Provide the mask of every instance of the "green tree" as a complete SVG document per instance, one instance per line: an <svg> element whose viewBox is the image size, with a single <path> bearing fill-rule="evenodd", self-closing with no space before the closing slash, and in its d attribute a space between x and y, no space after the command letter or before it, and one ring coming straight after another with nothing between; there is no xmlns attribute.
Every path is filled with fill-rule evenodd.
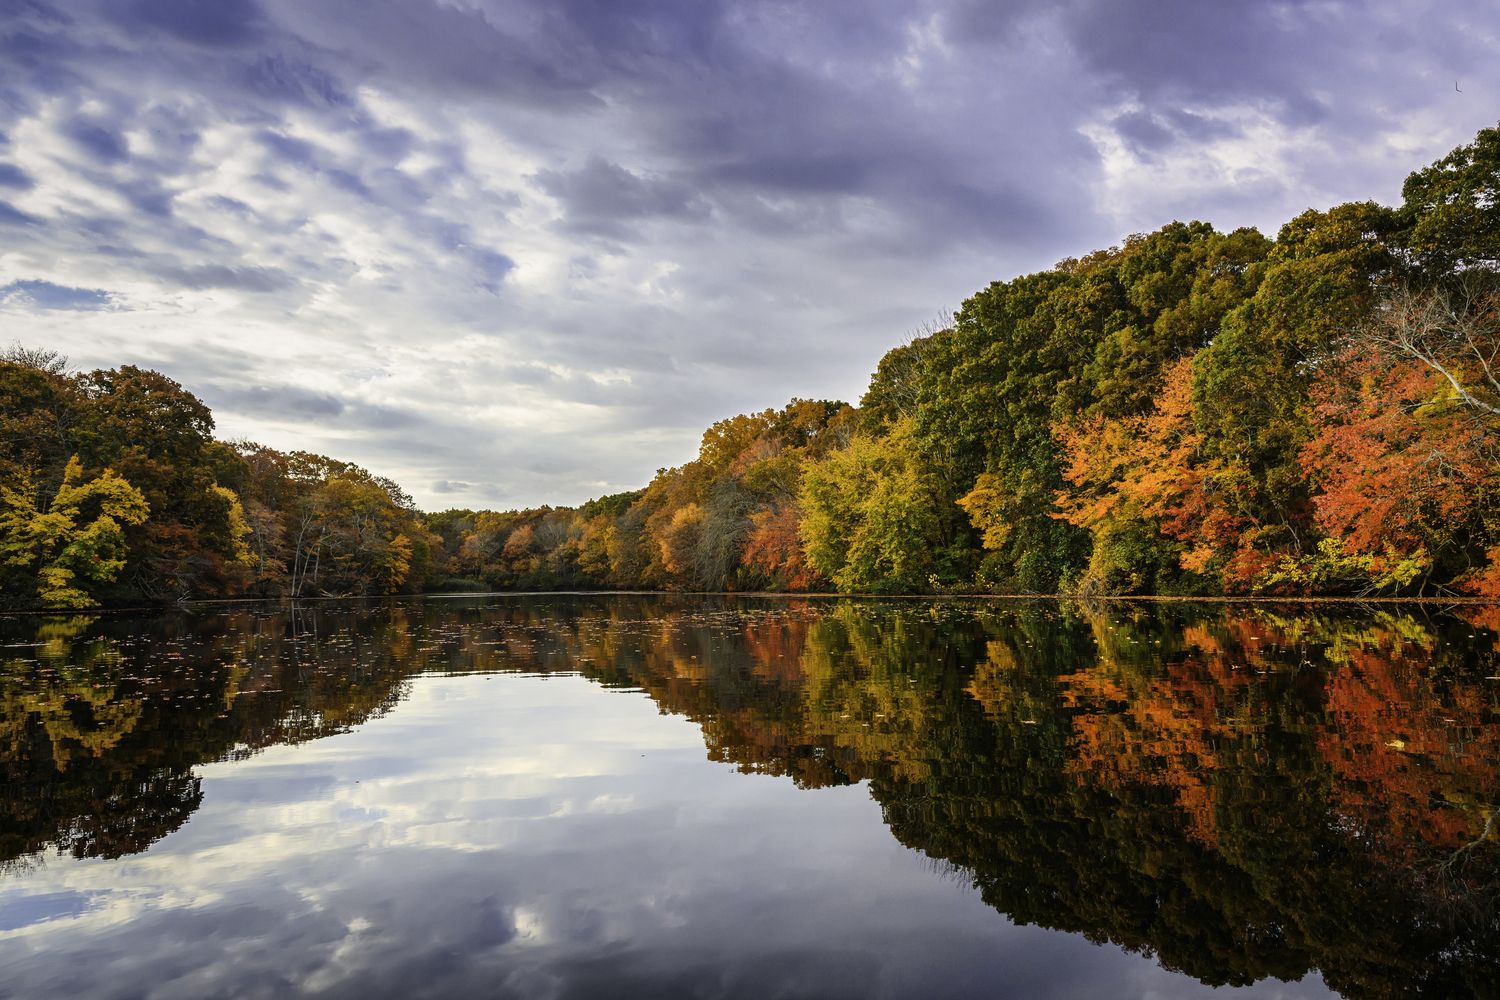
<svg viewBox="0 0 1500 1000"><path fill-rule="evenodd" d="M1493 267L1500 262L1500 127L1481 130L1473 143L1461 146L1428 167L1410 174L1403 186L1403 205L1398 215L1400 226L1396 239L1410 255L1412 262L1425 271L1430 281L1444 281L1456 272L1481 267Z"/></svg>
<svg viewBox="0 0 1500 1000"><path fill-rule="evenodd" d="M910 420L901 420L885 438L856 437L845 450L832 453L824 462L809 466L804 476L800 503L806 514L801 531L809 565L834 582L841 592L894 592L920 590L928 586L934 565L933 554L938 531L937 498L925 462L912 437Z"/></svg>

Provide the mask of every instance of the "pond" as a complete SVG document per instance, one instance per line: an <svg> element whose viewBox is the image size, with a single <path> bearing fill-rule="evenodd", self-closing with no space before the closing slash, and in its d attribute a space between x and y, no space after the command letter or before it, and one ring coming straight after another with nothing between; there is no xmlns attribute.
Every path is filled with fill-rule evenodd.
<svg viewBox="0 0 1500 1000"><path fill-rule="evenodd" d="M0 619L0 749L6 772L0 831L0 998L683 997L1491 997L1500 982L1500 831L1487 825L1500 795L1500 607L884 600L550 593L336 603L201 605L167 612Z"/></svg>

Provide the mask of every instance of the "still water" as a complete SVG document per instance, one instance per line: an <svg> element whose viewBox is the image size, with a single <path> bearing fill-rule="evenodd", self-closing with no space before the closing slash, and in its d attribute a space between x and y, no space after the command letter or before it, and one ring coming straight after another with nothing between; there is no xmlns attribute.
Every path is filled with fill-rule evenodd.
<svg viewBox="0 0 1500 1000"><path fill-rule="evenodd" d="M205 606L156 615L0 619L0 751L6 771L0 830L0 998L777 997L1491 997L1500 989L1500 832L1485 826L1500 795L1500 609L1206 604L1083 605L1001 600L926 602L617 595L515 595L378 602Z"/></svg>

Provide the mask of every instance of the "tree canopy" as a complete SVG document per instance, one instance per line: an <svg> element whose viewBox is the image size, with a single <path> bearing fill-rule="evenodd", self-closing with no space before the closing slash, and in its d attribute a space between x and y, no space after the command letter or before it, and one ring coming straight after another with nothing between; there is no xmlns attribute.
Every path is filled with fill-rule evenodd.
<svg viewBox="0 0 1500 1000"><path fill-rule="evenodd" d="M1124 594L1500 594L1500 126L1407 178L1400 207L1361 201L1298 214L1271 239L1251 228L1222 233L1204 221L1176 222L1031 274L992 283L882 357L858 409L840 401L793 399L783 408L723 417L704 431L696 459L659 472L644 488L591 499L577 508L419 513L398 484L338 459L214 439L210 410L167 376L129 366L71 375L57 355L14 347L0 354L0 600L13 607L220 595L380 594L436 589L568 588ZM74 515L64 511L75 489L92 491Z"/></svg>

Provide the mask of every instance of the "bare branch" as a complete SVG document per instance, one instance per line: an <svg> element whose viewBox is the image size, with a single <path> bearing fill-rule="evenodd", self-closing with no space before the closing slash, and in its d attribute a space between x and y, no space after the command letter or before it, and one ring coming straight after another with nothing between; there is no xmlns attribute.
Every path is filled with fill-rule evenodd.
<svg viewBox="0 0 1500 1000"><path fill-rule="evenodd" d="M27 348L18 341L14 341L9 345L0 349L0 361L36 370L50 375L64 375L68 369L68 358L56 351L41 349Z"/></svg>
<svg viewBox="0 0 1500 1000"><path fill-rule="evenodd" d="M1441 376L1453 390L1456 401L1492 417L1500 417L1500 382L1493 363L1500 354L1500 294L1476 277L1459 283L1457 302L1447 290L1437 288L1417 293L1403 286L1393 291L1377 310L1372 322L1356 333L1355 338L1391 354L1417 360Z"/></svg>

